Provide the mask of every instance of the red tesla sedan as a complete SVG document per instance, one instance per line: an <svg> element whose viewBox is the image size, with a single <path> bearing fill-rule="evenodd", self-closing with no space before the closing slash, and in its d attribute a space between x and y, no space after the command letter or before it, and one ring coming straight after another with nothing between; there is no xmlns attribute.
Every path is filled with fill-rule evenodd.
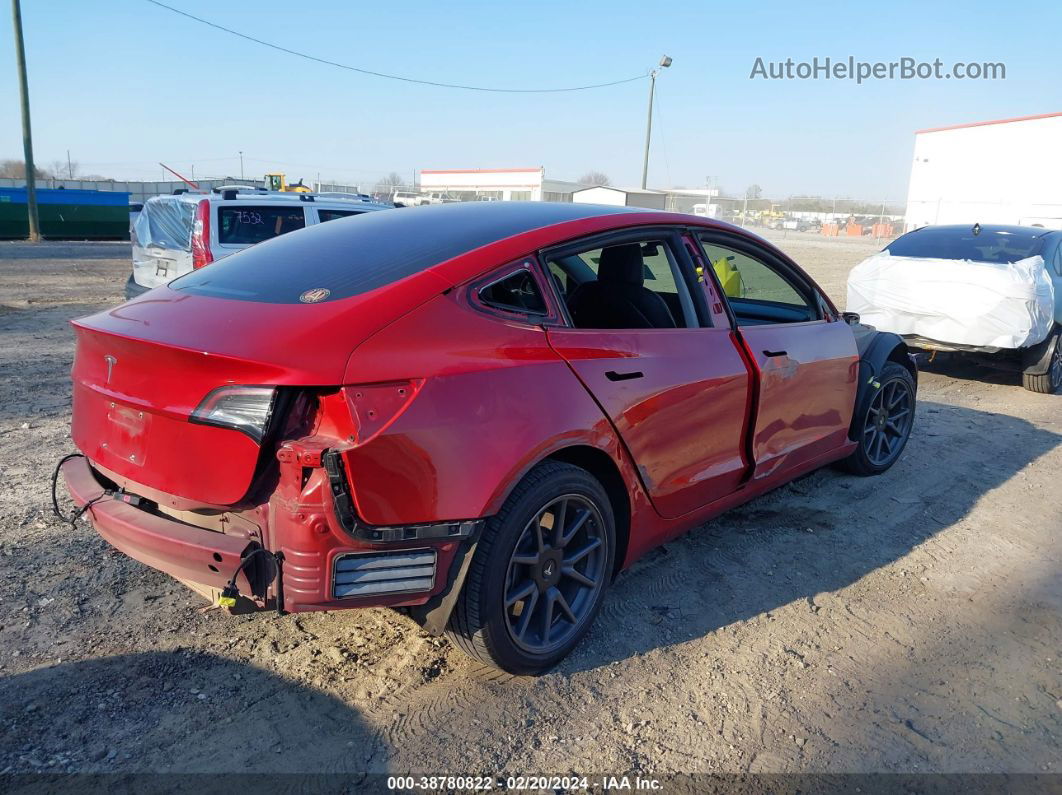
<svg viewBox="0 0 1062 795"><path fill-rule="evenodd" d="M447 632L466 653L515 673L540 673L568 654L593 621L612 576L652 548L732 507L825 464L840 461L859 474L879 474L896 462L911 432L917 375L902 341L843 316L808 276L781 251L743 229L688 215L576 204L468 202L377 213L305 229L262 243L116 308L77 321L72 436L80 452L59 465L73 499L109 543L234 610L273 608L293 612L385 605L405 608L431 632Z"/></svg>

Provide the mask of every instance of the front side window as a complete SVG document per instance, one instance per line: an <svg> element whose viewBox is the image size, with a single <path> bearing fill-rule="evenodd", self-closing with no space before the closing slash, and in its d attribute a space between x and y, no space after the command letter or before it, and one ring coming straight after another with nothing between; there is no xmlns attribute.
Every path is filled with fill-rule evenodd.
<svg viewBox="0 0 1062 795"><path fill-rule="evenodd" d="M695 327L699 325L687 285L682 277L679 263L668 241L660 237L609 244L591 249L548 256L546 262L576 328L595 329L638 329Z"/></svg>
<svg viewBox="0 0 1062 795"><path fill-rule="evenodd" d="M491 282L479 288L477 294L481 303L490 308L522 314L548 314L547 306L535 278L529 270L522 268L515 272Z"/></svg>
<svg viewBox="0 0 1062 795"><path fill-rule="evenodd" d="M810 290L804 284L798 287L792 274L787 274L780 268L734 247L723 245L711 239L702 238L701 242L707 260L740 326L775 323L802 322L817 319L818 313L809 297Z"/></svg>
<svg viewBox="0 0 1062 795"><path fill-rule="evenodd" d="M219 219L218 240L221 245L251 245L305 227L304 207L249 206L224 206L219 208L218 213Z"/></svg>

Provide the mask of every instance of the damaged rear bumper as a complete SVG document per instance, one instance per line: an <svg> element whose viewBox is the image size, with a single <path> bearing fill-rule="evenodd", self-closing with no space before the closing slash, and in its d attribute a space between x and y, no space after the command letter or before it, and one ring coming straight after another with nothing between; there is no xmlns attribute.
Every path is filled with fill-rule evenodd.
<svg viewBox="0 0 1062 795"><path fill-rule="evenodd" d="M272 602L285 613L376 606L406 607L432 635L443 631L466 576L483 521L449 523L462 529L463 538L433 532L443 524L398 528L374 528L370 536L407 538L404 544L374 543L355 537L343 541L328 531L322 515L307 504L276 511L268 545L253 535L228 534L195 526L135 506L107 490L97 477L87 457L76 457L64 462L59 470L77 507L88 506L85 513L100 536L129 557L172 576L214 602L237 570L236 584L241 594L254 597L258 610ZM283 565L239 567L256 549L274 548ZM418 553L430 553L430 567L425 560L409 560ZM247 601L239 611L256 608ZM412 574L405 567L418 564Z"/></svg>
<svg viewBox="0 0 1062 795"><path fill-rule="evenodd" d="M222 589L240 565L243 558L260 545L255 539L198 528L163 516L150 513L125 502L118 496L109 496L94 475L87 459L80 457L66 461L62 466L61 471L72 499L79 508L91 502L85 513L98 533L110 544L130 557L192 586L199 585L198 589ZM236 582L244 594L261 593L264 589L264 583L249 581L246 574L241 573Z"/></svg>

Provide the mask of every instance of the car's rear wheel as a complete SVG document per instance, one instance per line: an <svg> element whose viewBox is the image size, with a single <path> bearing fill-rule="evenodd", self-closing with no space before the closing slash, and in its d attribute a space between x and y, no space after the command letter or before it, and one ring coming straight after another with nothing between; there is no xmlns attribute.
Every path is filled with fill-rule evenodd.
<svg viewBox="0 0 1062 795"><path fill-rule="evenodd" d="M597 614L612 573L615 550L615 523L609 499L600 483L586 471L570 464L548 461L534 468L516 487L498 514L487 521L447 630L452 641L473 658L515 674L542 673L566 656L587 632Z"/></svg>
<svg viewBox="0 0 1062 795"><path fill-rule="evenodd" d="M910 436L914 420L916 387L911 373L903 366L894 362L887 362L877 378L879 385L855 426L859 446L848 458L841 462L845 469L858 475L877 475L889 469L900 456Z"/></svg>
<svg viewBox="0 0 1062 795"><path fill-rule="evenodd" d="M1048 343L1054 346L1046 372L1038 374L1031 373L1027 370L1023 372L1023 385L1025 389L1038 393L1051 394L1057 392L1062 386L1062 330L1056 330Z"/></svg>

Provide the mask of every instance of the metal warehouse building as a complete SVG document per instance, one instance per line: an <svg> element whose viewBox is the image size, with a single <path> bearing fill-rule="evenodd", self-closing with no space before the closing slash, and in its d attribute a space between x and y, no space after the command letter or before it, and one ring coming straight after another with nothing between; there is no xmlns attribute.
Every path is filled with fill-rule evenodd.
<svg viewBox="0 0 1062 795"><path fill-rule="evenodd" d="M1062 113L1046 114L919 130L916 134L906 213L907 229L933 224L968 223L1038 224L1048 228L1062 229Z"/></svg>
<svg viewBox="0 0 1062 795"><path fill-rule="evenodd" d="M648 189L631 189L608 186L596 186L581 189L575 192L572 197L572 202L610 205L615 206L629 206L663 210L668 208L668 193L664 191Z"/></svg>
<svg viewBox="0 0 1062 795"><path fill-rule="evenodd" d="M573 192L584 186L577 183L546 179L544 167L534 168L484 169L420 170L420 190L425 193L445 193L460 200L551 201L569 202Z"/></svg>

